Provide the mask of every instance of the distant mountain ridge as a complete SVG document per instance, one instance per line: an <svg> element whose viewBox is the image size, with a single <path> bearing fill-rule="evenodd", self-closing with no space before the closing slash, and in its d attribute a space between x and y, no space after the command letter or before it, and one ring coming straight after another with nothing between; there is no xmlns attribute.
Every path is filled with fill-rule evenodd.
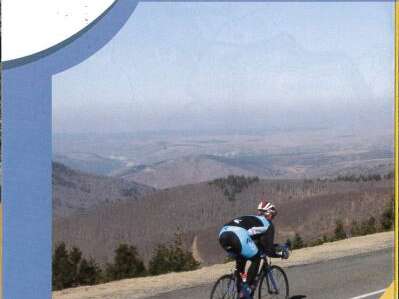
<svg viewBox="0 0 399 299"><path fill-rule="evenodd" d="M160 189L199 183L230 175L256 176L266 179L294 179L324 177L333 177L348 174L368 174L372 173L387 174L393 169L390 152L366 152L352 155L348 154L344 156L318 153L304 153L291 156L282 154L278 155L270 154L225 156L219 155L207 155L189 156L167 160L147 165L143 164L125 168L121 171L111 174L116 177L134 181Z"/></svg>
<svg viewBox="0 0 399 299"><path fill-rule="evenodd" d="M52 175L53 185L53 213L55 217L64 217L76 213L84 213L98 205L104 203L110 203L120 201L127 201L136 200L144 195L155 191L155 189L145 185L130 181L129 182L122 179L107 177L85 173L80 171L74 170L58 162L53 162L53 171Z"/></svg>
<svg viewBox="0 0 399 299"><path fill-rule="evenodd" d="M108 158L94 153L74 152L67 155L58 154L54 155L54 161L62 164L70 168L84 172L100 175L109 175L113 171L122 167L126 164L122 161L115 159Z"/></svg>
<svg viewBox="0 0 399 299"><path fill-rule="evenodd" d="M132 136L97 136L94 140L74 138L59 139L55 149L54 160L76 170L129 180L157 188L166 188L199 183L230 175L257 176L264 179L303 179L333 177L350 174L386 174L393 170L393 135L388 132L376 132L372 134L349 132L344 130L332 131L321 129L317 131L270 132L266 133L228 135L174 136L164 135L140 138Z"/></svg>
<svg viewBox="0 0 399 299"><path fill-rule="evenodd" d="M364 152L366 153L347 154L343 156L318 153L305 153L292 156L284 155L267 155L263 154L255 155L239 155L235 156L209 155L188 156L156 162L151 164L140 164L132 166L119 165L102 174L115 178L134 182L161 189L204 182L229 175L236 175L257 176L261 178L296 179L318 177L335 177L339 175L364 174L365 175L377 173L383 175L388 173L394 168L390 152ZM67 163L68 167L85 172L94 173L98 162L100 168L104 169L103 161L81 163L77 160L69 159ZM104 163L109 164L111 158Z"/></svg>
<svg viewBox="0 0 399 299"><path fill-rule="evenodd" d="M131 180L150 185L161 189L209 181L213 179L230 175L245 175L250 176L255 175L255 172L244 169L238 166L228 164L222 161L218 161L215 156L205 155L200 155L198 156L191 156L178 158L160 162L149 165L140 165L125 169L123 172L116 174L116 177L122 178L129 181Z"/></svg>

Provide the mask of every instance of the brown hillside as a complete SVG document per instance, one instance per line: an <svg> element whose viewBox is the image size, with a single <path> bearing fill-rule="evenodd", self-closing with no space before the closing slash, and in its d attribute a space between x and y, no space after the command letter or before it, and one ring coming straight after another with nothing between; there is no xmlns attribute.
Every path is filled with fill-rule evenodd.
<svg viewBox="0 0 399 299"><path fill-rule="evenodd" d="M229 165L220 161L213 159L208 156L202 155L203 156L188 157L184 157L161 162L154 165L150 165L145 167L139 171L134 171L128 170L116 176L129 181L134 181L160 189L208 181L214 179L234 174L237 175L256 175L256 172L248 170L235 166Z"/></svg>
<svg viewBox="0 0 399 299"><path fill-rule="evenodd" d="M125 200L134 200L156 189L132 181L128 182L124 180L102 176L89 174L75 170L69 168L60 163L54 162L52 175L53 197L53 214L56 218L70 215L74 213L83 213L101 203Z"/></svg>
<svg viewBox="0 0 399 299"><path fill-rule="evenodd" d="M190 185L159 191L146 195L143 200L105 204L84 215L77 215L54 221L54 243L64 241L70 246L75 245L82 249L83 254L94 257L99 261L104 262L112 260L114 248L121 242L127 242L136 246L147 262L156 244L172 240L178 228L184 235L187 247L190 248L196 235L196 253L206 264L219 262L225 257L217 242L218 231L223 224L235 216L253 213L263 192L277 205L279 213L276 219L277 239L283 241L297 231L306 239L313 239L333 231L336 218L341 218L347 226L353 220L365 219L372 215L377 218L394 193L392 180L360 182L333 182L282 180L262 180L251 185L241 193L237 194L235 201L229 201L219 187L205 183Z"/></svg>

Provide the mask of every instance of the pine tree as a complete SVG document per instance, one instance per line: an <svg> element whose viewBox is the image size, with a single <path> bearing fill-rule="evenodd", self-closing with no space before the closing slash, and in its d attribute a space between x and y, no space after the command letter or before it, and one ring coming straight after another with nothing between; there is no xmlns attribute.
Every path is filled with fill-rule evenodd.
<svg viewBox="0 0 399 299"><path fill-rule="evenodd" d="M373 234L374 233L377 231L376 228L376 221L374 217L372 215L368 220L364 220L361 225L361 235Z"/></svg>
<svg viewBox="0 0 399 299"><path fill-rule="evenodd" d="M126 244L120 244L118 248L115 251L114 264L108 264L106 269L107 275L108 280L118 280L128 278L136 277L145 275L146 269L145 271L144 263L139 259L137 250L134 246L130 246Z"/></svg>
<svg viewBox="0 0 399 299"><path fill-rule="evenodd" d="M334 234L335 240L341 240L346 238L347 236L343 226L343 222L341 220L337 220L336 223L336 227L334 231Z"/></svg>
<svg viewBox="0 0 399 299"><path fill-rule="evenodd" d="M77 276L77 280L79 283L79 285L92 285L101 282L102 278L102 271L95 261L95 260L91 258L87 261L84 257L80 262L79 269Z"/></svg>
<svg viewBox="0 0 399 299"><path fill-rule="evenodd" d="M297 233L296 232L292 243L292 249L298 249L303 248L305 244L304 244L303 240L299 234Z"/></svg>
<svg viewBox="0 0 399 299"><path fill-rule="evenodd" d="M289 248L292 248L292 241L288 238L287 237L286 244Z"/></svg>
<svg viewBox="0 0 399 299"><path fill-rule="evenodd" d="M73 280L72 285L75 286L79 285L78 278L77 280L79 265L80 263L82 258L82 254L80 250L76 247L73 247L71 251L69 253L69 258L71 265L71 275L73 278Z"/></svg>
<svg viewBox="0 0 399 299"><path fill-rule="evenodd" d="M53 255L52 262L52 280L53 290L57 290L70 287L73 285L75 277L73 271L73 265L69 257L68 251L64 242L61 242L56 248Z"/></svg>
<svg viewBox="0 0 399 299"><path fill-rule="evenodd" d="M101 269L92 258L88 261L84 258L82 258L82 253L79 248L75 247L68 251L64 242L62 242L54 249L52 264L52 283L54 291L66 288L75 287L81 285L91 285L100 282L102 279L102 271Z"/></svg>
<svg viewBox="0 0 399 299"><path fill-rule="evenodd" d="M370 234L376 233L377 229L376 228L376 219L372 216L368 219L367 224L367 229L368 227L367 231L369 235Z"/></svg>
<svg viewBox="0 0 399 299"><path fill-rule="evenodd" d="M381 226L384 231L386 231L392 229L393 224L394 220L394 216L393 199L389 204L384 210L381 216L380 221Z"/></svg>
<svg viewBox="0 0 399 299"><path fill-rule="evenodd" d="M199 264L192 255L192 253L184 249L181 237L182 236L176 233L176 239L172 244L168 245L158 245L151 260L149 264L149 274L156 275L169 272L175 272L193 270L198 268Z"/></svg>
<svg viewBox="0 0 399 299"><path fill-rule="evenodd" d="M353 220L355 221L352 221L351 226L351 230L350 232L352 237L361 235L361 229L357 221Z"/></svg>

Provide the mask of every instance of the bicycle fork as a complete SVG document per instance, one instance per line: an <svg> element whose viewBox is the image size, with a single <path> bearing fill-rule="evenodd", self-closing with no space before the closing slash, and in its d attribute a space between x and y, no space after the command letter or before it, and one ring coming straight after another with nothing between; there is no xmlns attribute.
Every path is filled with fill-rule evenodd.
<svg viewBox="0 0 399 299"><path fill-rule="evenodd" d="M266 281L267 281L268 290L269 294L278 294L278 289L271 269L268 269L266 273L267 277ZM271 282L272 287L272 289L270 285L270 284ZM270 280L270 283L269 282Z"/></svg>

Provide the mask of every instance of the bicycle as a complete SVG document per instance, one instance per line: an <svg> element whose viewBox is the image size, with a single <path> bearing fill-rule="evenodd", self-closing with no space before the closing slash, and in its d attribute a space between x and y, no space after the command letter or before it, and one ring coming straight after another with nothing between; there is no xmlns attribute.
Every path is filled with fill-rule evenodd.
<svg viewBox="0 0 399 299"><path fill-rule="evenodd" d="M254 283L255 288L251 295L252 297L258 288L258 299L269 298L274 298L289 299L289 285L287 275L281 267L271 264L271 259L265 255L262 256L262 264L255 278ZM237 274L235 269L232 273L221 276L216 282L212 289L210 299L239 299L236 286L237 286ZM289 254L290 249L288 243L283 245L278 245L281 249L281 251L285 251Z"/></svg>

